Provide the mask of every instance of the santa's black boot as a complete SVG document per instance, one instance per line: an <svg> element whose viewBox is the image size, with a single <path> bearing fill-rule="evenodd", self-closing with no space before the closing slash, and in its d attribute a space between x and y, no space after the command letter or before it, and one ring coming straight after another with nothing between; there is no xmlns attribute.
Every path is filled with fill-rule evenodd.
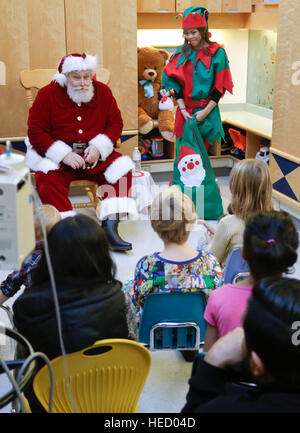
<svg viewBox="0 0 300 433"><path fill-rule="evenodd" d="M132 250L132 244L123 240L120 236L118 232L118 229L119 219L109 219L109 218L102 221L102 227L106 233L110 249L112 250L119 251L128 251Z"/></svg>

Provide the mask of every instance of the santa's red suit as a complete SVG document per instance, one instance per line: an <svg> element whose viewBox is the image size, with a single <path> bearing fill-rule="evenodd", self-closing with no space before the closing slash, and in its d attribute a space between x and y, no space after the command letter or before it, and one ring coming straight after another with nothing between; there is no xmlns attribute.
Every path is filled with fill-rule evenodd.
<svg viewBox="0 0 300 433"><path fill-rule="evenodd" d="M77 104L68 96L66 88L62 83L53 81L48 85L39 90L29 113L26 162L29 168L36 172L36 185L42 202L54 205L59 211L64 212L72 210L72 206L68 197L70 181L86 179L92 180L103 186L104 196L102 197L100 219L104 219L110 215L126 212L132 215L136 215L136 208L134 200L128 196L132 181L132 173L133 163L130 157L122 155L114 150L114 144L121 135L123 124L120 111L109 87L93 79L94 95L90 102ZM74 169L62 163L63 158L71 151L73 143L85 143L95 146L100 153L100 158L96 166L92 169Z"/></svg>

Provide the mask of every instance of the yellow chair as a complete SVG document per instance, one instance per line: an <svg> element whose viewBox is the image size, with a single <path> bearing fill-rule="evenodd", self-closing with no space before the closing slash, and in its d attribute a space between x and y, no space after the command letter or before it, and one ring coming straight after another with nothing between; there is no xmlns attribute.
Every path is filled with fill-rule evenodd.
<svg viewBox="0 0 300 433"><path fill-rule="evenodd" d="M53 78L53 75L58 71L55 69L37 69L33 70L23 70L20 74L20 83L25 88L28 107L31 108L34 98L34 93L33 89L39 89L50 83ZM92 207L96 208L99 202L97 194L98 185L95 182L86 180L77 180L70 183L70 195L80 195L87 194L89 198L90 202L72 203L73 208L83 208ZM110 72L104 68L98 68L96 71L97 80L103 82L104 84L108 84L110 77Z"/></svg>
<svg viewBox="0 0 300 433"><path fill-rule="evenodd" d="M97 341L94 345L77 352L67 355L68 375L75 408L77 413L136 413L138 409L138 401L150 369L151 358L147 349L139 343L124 339L107 339ZM54 375L53 413L74 413L69 396L64 370L63 357L60 356L51 361ZM48 412L49 406L49 400L50 382L48 369L45 365L36 375L33 382L33 389L39 401Z"/></svg>

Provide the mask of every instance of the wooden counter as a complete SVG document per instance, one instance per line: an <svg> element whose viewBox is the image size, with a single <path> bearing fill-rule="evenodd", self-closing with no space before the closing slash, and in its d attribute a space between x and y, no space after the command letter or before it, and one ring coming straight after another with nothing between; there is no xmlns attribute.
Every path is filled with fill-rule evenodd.
<svg viewBox="0 0 300 433"><path fill-rule="evenodd" d="M271 110L265 109L248 104L237 104L237 107L234 107L234 104L228 104L227 108L225 103L224 106L220 105L222 124L227 124L245 130L246 134L246 145L245 158L254 158L259 150L262 139L267 139L271 141L272 135L272 114ZM220 154L220 149L217 155Z"/></svg>

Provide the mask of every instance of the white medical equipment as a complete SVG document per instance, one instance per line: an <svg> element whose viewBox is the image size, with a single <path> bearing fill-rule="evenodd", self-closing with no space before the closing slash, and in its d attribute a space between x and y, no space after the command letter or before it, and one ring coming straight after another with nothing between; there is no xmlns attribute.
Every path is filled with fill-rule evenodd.
<svg viewBox="0 0 300 433"><path fill-rule="evenodd" d="M6 153L0 156L0 270L15 270L19 269L23 261L30 252L34 249L35 243L35 237L33 211L32 189L29 169L25 165L25 157L20 154L10 152L10 143L8 142L6 146Z"/></svg>

